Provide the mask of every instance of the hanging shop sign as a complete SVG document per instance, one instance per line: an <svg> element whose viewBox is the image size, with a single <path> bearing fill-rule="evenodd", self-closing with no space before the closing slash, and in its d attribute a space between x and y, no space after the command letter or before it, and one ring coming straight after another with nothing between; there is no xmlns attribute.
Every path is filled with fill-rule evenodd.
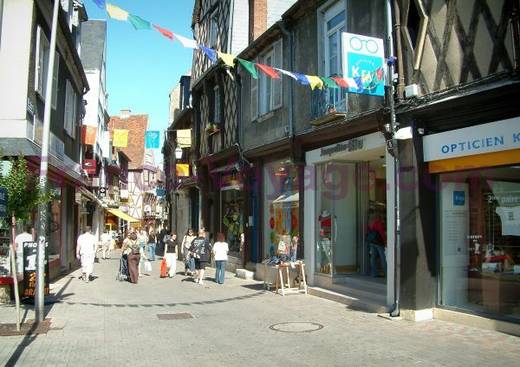
<svg viewBox="0 0 520 367"><path fill-rule="evenodd" d="M423 141L424 160L425 162L489 153L516 149L520 149L520 117L503 120L485 124L424 136Z"/></svg>
<svg viewBox="0 0 520 367"><path fill-rule="evenodd" d="M83 169L88 173L86 174L92 175L96 174L97 168L97 163L95 159L84 159L83 164Z"/></svg>
<svg viewBox="0 0 520 367"><path fill-rule="evenodd" d="M385 66L384 47L382 39L344 32L342 35L343 59L343 74L347 80L350 78L356 82L356 86L349 85L348 91L352 93L365 94L377 96L384 96L385 92L384 87L384 83L381 82L383 78L383 71Z"/></svg>

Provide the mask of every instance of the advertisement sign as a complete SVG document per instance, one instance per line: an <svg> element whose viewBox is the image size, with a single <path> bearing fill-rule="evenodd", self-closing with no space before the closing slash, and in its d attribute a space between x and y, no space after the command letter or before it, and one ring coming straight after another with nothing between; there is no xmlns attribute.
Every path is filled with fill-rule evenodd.
<svg viewBox="0 0 520 367"><path fill-rule="evenodd" d="M22 297L34 297L36 292L37 264L37 257L38 243L34 241L23 243L23 270L24 276L23 280L24 284ZM44 262L45 266L45 272L44 276L45 280L44 291L45 296L49 294L49 267L47 247L49 243L46 243L45 258Z"/></svg>
<svg viewBox="0 0 520 367"><path fill-rule="evenodd" d="M342 33L343 65L343 74L344 78L350 78L356 82L357 87L351 87L347 90L351 93L364 94L378 96L384 96L385 92L384 83L384 70L385 66L384 45L382 39L344 32L346 33Z"/></svg>
<svg viewBox="0 0 520 367"><path fill-rule="evenodd" d="M83 169L88 173L86 174L92 175L96 174L97 167L97 163L95 159L84 159L83 164Z"/></svg>

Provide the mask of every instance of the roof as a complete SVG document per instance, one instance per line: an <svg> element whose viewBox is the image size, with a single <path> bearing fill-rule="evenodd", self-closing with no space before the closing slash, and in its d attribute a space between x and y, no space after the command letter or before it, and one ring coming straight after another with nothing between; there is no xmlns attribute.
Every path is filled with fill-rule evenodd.
<svg viewBox="0 0 520 367"><path fill-rule="evenodd" d="M129 169L140 169L143 167L145 158L145 134L148 127L148 114L137 114L135 115L130 115L128 118L112 117L109 123L109 129L111 132L115 129L125 129L130 131L128 138L128 146L125 148L120 148L119 150L126 154L130 158Z"/></svg>

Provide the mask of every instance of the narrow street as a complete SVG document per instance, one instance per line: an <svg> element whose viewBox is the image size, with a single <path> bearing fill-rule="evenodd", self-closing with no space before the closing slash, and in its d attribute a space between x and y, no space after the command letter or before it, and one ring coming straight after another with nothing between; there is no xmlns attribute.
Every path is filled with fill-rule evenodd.
<svg viewBox="0 0 520 367"><path fill-rule="evenodd" d="M78 279L78 271L53 284L53 298L56 302L48 306L47 315L52 321L51 328L47 333L36 336L5 336L0 339L0 365L33 366L115 366L119 365L216 366L290 366L294 365L315 366L420 366L517 366L520 353L520 343L517 337L435 320L415 323L406 321L390 321L369 313L348 309L344 305L311 296L300 295L280 296L263 290L262 282L240 280L227 272L225 284L221 286L213 282L214 269L209 269L204 286L199 286L180 273L172 279L160 279L158 273L159 261L154 262L153 275L142 277L137 285L116 281L119 260L114 258L95 264L95 279L87 284ZM1 305L0 317L1 323L14 322L14 306ZM33 308L26 306L22 311L23 320L33 319ZM160 320L182 312L194 318Z"/></svg>

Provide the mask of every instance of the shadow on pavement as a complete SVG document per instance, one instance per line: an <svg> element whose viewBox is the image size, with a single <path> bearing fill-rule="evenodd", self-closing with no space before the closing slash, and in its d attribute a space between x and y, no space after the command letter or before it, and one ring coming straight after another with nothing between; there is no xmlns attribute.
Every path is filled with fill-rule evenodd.
<svg viewBox="0 0 520 367"><path fill-rule="evenodd" d="M251 284L241 285L241 287L242 287L253 290L260 291L264 291L265 289L263 283L260 283L256 284Z"/></svg>

